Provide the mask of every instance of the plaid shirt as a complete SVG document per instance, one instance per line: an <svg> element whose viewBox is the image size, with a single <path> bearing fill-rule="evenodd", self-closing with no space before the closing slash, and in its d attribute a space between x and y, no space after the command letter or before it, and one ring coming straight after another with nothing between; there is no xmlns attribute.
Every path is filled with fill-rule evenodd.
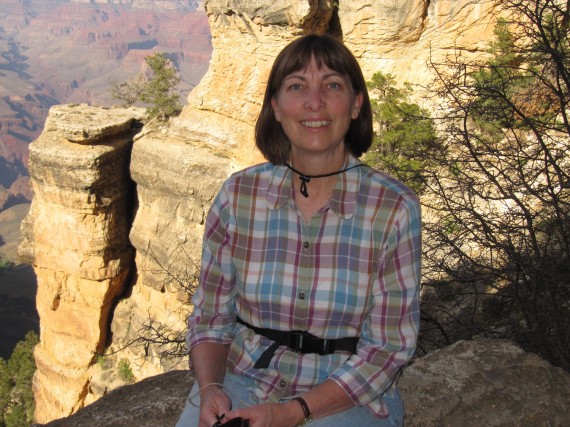
<svg viewBox="0 0 570 427"><path fill-rule="evenodd" d="M260 399L275 401L302 393L329 378L342 387L357 406L367 405L380 418L388 415L380 396L393 384L398 372L414 354L419 326L419 291L421 252L420 204L413 192L397 181L368 167L357 167L339 175L330 202L307 222L296 208L292 188L292 173L285 167L265 163L237 172L226 181L211 208L207 218L204 238L200 285L193 298L194 310L188 321L188 348L204 342L230 343L226 369L253 379ZM235 321L236 315L251 325L279 330L304 330L322 338L360 337L356 355L340 352L328 355L300 354L283 346L278 348L267 369L254 369L253 365L272 342ZM350 155L348 166L358 164L358 160Z"/></svg>

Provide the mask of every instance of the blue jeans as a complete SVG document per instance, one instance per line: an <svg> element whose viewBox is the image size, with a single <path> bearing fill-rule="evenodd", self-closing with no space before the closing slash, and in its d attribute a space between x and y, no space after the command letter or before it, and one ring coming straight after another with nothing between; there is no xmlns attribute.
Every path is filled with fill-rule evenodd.
<svg viewBox="0 0 570 427"><path fill-rule="evenodd" d="M353 407L345 411L315 420L309 425L312 427L351 427L355 426L362 427L403 427L404 410L402 401L397 389L394 387L382 396L389 409L390 416L385 419L376 418L367 407ZM224 388L232 400L233 409L241 408L260 403L254 393L250 391L253 386L253 381L227 372L224 381ZM199 408L200 402L197 383L195 383L189 397L195 396L191 403L187 402L176 427L197 427L199 418Z"/></svg>

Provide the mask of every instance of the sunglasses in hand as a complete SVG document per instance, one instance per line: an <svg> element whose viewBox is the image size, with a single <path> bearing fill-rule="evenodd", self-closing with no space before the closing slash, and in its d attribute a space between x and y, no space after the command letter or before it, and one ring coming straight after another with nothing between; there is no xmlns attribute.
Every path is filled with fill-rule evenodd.
<svg viewBox="0 0 570 427"><path fill-rule="evenodd" d="M212 426L215 427L249 427L249 420L240 417L232 419L224 423L221 422L222 418L223 420L224 415L218 417L218 421Z"/></svg>

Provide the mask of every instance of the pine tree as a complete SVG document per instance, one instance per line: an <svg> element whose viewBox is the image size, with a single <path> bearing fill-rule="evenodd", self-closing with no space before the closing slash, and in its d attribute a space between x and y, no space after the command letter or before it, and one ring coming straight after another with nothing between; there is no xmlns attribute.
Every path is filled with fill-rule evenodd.
<svg viewBox="0 0 570 427"><path fill-rule="evenodd" d="M34 407L34 399L32 389L32 380L36 368L33 353L33 349L38 342L38 338L35 332L31 331L26 335L25 339L17 344L10 358L7 362L0 358L0 427L19 427L31 425L33 419Z"/></svg>
<svg viewBox="0 0 570 427"><path fill-rule="evenodd" d="M178 114L181 108L178 94L173 91L179 82L178 73L167 56L163 53L156 53L155 55L147 57L145 60L154 74L149 81L145 84L140 99L144 102L151 105L146 109L151 118L156 117L161 120L165 120L169 117Z"/></svg>
<svg viewBox="0 0 570 427"><path fill-rule="evenodd" d="M437 142L436 131L427 111L411 101L412 90L411 85L407 84L402 88L397 88L395 78L390 74L384 74L378 71L367 84L372 96L371 102L375 124L375 134L373 144L365 159L372 166L394 176L402 181L419 194L422 190L424 185L423 171L430 159L424 153Z"/></svg>
<svg viewBox="0 0 570 427"><path fill-rule="evenodd" d="M180 80L178 73L171 61L165 53L159 52L151 56L146 57L145 61L149 67L151 72L150 78L146 78L142 74L136 77L120 83L116 81L111 82L110 92L112 97L122 102L122 106L126 107L134 105L141 102L147 105L147 112L150 118L157 118L163 121L179 113L181 109L179 101L179 95L175 90Z"/></svg>

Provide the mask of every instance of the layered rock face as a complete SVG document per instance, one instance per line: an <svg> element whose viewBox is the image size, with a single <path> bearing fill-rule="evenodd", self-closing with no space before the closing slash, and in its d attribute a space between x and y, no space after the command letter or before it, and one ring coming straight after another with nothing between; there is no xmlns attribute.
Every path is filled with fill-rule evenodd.
<svg viewBox="0 0 570 427"><path fill-rule="evenodd" d="M96 353L103 352L107 343L109 330L108 325L112 312L114 300L123 293L133 268L134 250L128 239L134 198L134 186L128 177L128 169L135 112L130 110L114 110L110 117L108 110L86 108L80 111L70 107L52 107L44 132L30 147L30 168L34 200L22 227L25 239L20 248L20 257L34 265L38 281L37 308L41 321L41 341L35 352L37 372L34 382L34 392L41 419L50 419L72 411L82 406L88 383L88 368L93 364Z"/></svg>
<svg viewBox="0 0 570 427"><path fill-rule="evenodd" d="M142 334L152 339L152 328L174 328L165 335L182 331L189 308L190 291L184 289L194 284L205 212L222 180L228 175L228 159L155 129L145 128L134 142L140 110L104 109L82 105L53 107L41 137L30 146L30 167L34 197L30 211L22 226L25 238L20 248L20 256L34 265L38 283L37 306L41 321L41 341L35 352L37 368L34 384L38 423L67 415L100 397L119 385L186 365L180 358L162 357L156 346L138 340Z"/></svg>
<svg viewBox="0 0 570 427"><path fill-rule="evenodd" d="M32 144L29 162L35 199L24 226L26 239L20 251L32 261L38 277L38 309L41 319L41 341L36 352L38 367L35 383L37 421L42 422L68 415L125 382L139 380L187 364L181 357L169 357L159 343L164 338L177 338L184 330L191 292L196 282L204 216L222 181L236 169L262 160L253 143L253 124L258 113L269 69L278 51L299 34L327 31L343 37L360 61L368 79L375 71L392 72L401 81L424 82L431 78L426 62L430 56L439 58L457 49L464 54L481 54L491 34L493 2L481 0L437 1L408 0L401 2L370 0L340 2L337 10L331 1L209 1L204 3L208 15L214 51L208 72L191 94L181 115L163 127L146 126L136 136L132 126L138 114L133 110L101 110L83 106L53 108L43 135Z"/></svg>
<svg viewBox="0 0 570 427"><path fill-rule="evenodd" d="M493 34L497 0L405 0L394 2L380 0L357 1L340 1L339 18L344 40L358 58L366 77L370 77L375 72L392 73L400 82L407 81L413 84L428 84L434 76L428 67L430 62L439 63L447 56L459 55L467 58L484 53Z"/></svg>

